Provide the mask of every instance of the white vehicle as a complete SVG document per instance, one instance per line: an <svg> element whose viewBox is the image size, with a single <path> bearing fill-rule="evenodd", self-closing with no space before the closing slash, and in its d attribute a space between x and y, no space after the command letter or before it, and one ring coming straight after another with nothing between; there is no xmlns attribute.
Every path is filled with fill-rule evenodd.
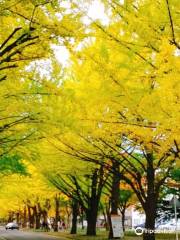
<svg viewBox="0 0 180 240"><path fill-rule="evenodd" d="M175 221L169 221L171 222L164 223L158 226L158 229L162 230L166 230L175 231L176 229L176 225ZM180 218L177 223L177 230L180 231Z"/></svg>
<svg viewBox="0 0 180 240"><path fill-rule="evenodd" d="M18 230L19 228L18 224L13 222L9 222L11 223L8 223L5 227L6 230L11 229L11 230L16 229Z"/></svg>

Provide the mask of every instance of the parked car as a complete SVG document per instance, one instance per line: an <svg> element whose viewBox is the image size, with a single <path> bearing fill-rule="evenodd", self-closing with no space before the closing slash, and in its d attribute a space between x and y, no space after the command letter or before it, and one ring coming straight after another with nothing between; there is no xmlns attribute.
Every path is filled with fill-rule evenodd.
<svg viewBox="0 0 180 240"><path fill-rule="evenodd" d="M139 224L133 227L136 229L137 228L143 228L144 230L145 226L145 223L140 223L142 224Z"/></svg>
<svg viewBox="0 0 180 240"><path fill-rule="evenodd" d="M5 228L6 230L11 229L11 230L15 229L19 230L19 227L17 223L11 222L9 223L5 226Z"/></svg>
<svg viewBox="0 0 180 240"><path fill-rule="evenodd" d="M168 230L175 231L176 229L176 225L175 221L171 221L167 222L158 226L158 229L163 230ZM177 230L180 231L180 220L178 220L177 225Z"/></svg>
<svg viewBox="0 0 180 240"><path fill-rule="evenodd" d="M133 229L140 228L144 229L145 227L145 223L142 223L133 227L135 228ZM161 223L155 222L155 229L157 229L160 224Z"/></svg>

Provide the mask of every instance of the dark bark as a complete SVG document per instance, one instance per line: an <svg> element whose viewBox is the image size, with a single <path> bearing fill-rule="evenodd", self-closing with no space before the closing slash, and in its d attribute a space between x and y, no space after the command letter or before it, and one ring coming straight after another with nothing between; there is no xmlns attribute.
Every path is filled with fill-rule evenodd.
<svg viewBox="0 0 180 240"><path fill-rule="evenodd" d="M155 240L155 236L154 232L155 228L155 223L157 204L157 196L155 190L155 172L153 164L153 156L151 153L147 153L147 196L144 209L146 217L145 225L145 229L148 230L144 232L143 236L143 240Z"/></svg>
<svg viewBox="0 0 180 240"><path fill-rule="evenodd" d="M98 210L97 203L95 204L93 209L91 208L89 208L86 214L87 218L87 236L95 236L96 234L96 230L97 214Z"/></svg>
<svg viewBox="0 0 180 240"><path fill-rule="evenodd" d="M48 228L48 224L47 217L48 219L47 212L45 209L43 212L42 210L43 222L43 227L44 231L48 231L49 229Z"/></svg>
<svg viewBox="0 0 180 240"><path fill-rule="evenodd" d="M107 210L106 212L103 208L103 213L104 219L105 223L104 221L104 226L107 232L108 231L109 231L108 216Z"/></svg>
<svg viewBox="0 0 180 240"><path fill-rule="evenodd" d="M76 188L75 192L77 193L77 196L80 204L84 210L86 214L87 222L87 235L90 236L95 236L96 234L96 226L98 211L99 206L100 202L100 198L102 191L102 189L105 183L104 174L104 167L102 166L98 169L94 169L91 175L86 176L91 179L91 184L89 188L88 193L84 191L80 185L79 184L76 178L72 176L72 179L75 184ZM82 195L84 195L84 199L82 199Z"/></svg>
<svg viewBox="0 0 180 240"><path fill-rule="evenodd" d="M111 224L111 219L110 206L110 201L109 203L106 207L106 211L108 224L108 229L110 232L110 227L112 227Z"/></svg>
<svg viewBox="0 0 180 240"><path fill-rule="evenodd" d="M31 210L31 208L28 204L27 209L28 207L28 214L29 226L30 228L34 228L34 214Z"/></svg>
<svg viewBox="0 0 180 240"><path fill-rule="evenodd" d="M78 211L79 213L78 209L79 211L78 206L78 202L75 198L73 201L72 199L72 221L71 234L76 234L77 232L77 223Z"/></svg>
<svg viewBox="0 0 180 240"><path fill-rule="evenodd" d="M55 199L55 218L54 227L54 231L57 232L58 230L58 221L60 221L60 208L59 210L60 206L60 199L58 195L56 194L54 201Z"/></svg>
<svg viewBox="0 0 180 240"><path fill-rule="evenodd" d="M38 36L34 36L33 33L35 29L30 27L29 32L24 32L24 29L20 28L22 27L18 27L13 30L13 31L4 41L0 46L0 55L1 59L0 63L1 67L0 66L0 71L2 71L5 69L17 68L18 66L18 61L25 60L26 60L23 55L22 53L24 50L24 49L29 47L37 43ZM6 74L2 74L2 76L0 78L0 82L5 80L7 79L7 75ZM38 56L33 56L29 58L31 58L36 59L34 58L38 58ZM15 60L16 64L13 63ZM20 57L21 55L21 59Z"/></svg>
<svg viewBox="0 0 180 240"><path fill-rule="evenodd" d="M43 227L45 231L49 231L48 224L48 219L47 221L48 217L48 212L51 207L50 202L49 198L48 200L47 198L45 202L43 209L44 207L43 211L41 208L41 214L43 218Z"/></svg>
<svg viewBox="0 0 180 240"><path fill-rule="evenodd" d="M8 222L11 222L15 219L13 218L14 212L10 211L8 214Z"/></svg>
<svg viewBox="0 0 180 240"><path fill-rule="evenodd" d="M26 206L24 206L23 215L23 221L22 226L25 227L27 226L27 210Z"/></svg>
<svg viewBox="0 0 180 240"><path fill-rule="evenodd" d="M84 228L84 211L81 206L80 211L80 217L81 221L82 231Z"/></svg>
<svg viewBox="0 0 180 240"><path fill-rule="evenodd" d="M104 167L103 165L99 167L101 168L94 169L91 174L85 175L85 180L89 179L88 180L86 185L86 180L82 185L82 183L79 178L73 175L71 175L67 176L71 182L71 185L69 182L62 178L62 176L58 175L55 178L51 177L49 179L53 184L55 186L60 190L67 196L73 200L77 199L80 207L86 215L87 219L87 235L92 236L96 235L96 226L98 211L99 204L102 191L103 188L106 183L108 176L108 172L104 171ZM82 225L83 223L83 218L82 220Z"/></svg>
<svg viewBox="0 0 180 240"><path fill-rule="evenodd" d="M16 215L16 220L19 225L20 219L20 212L17 212Z"/></svg>
<svg viewBox="0 0 180 240"><path fill-rule="evenodd" d="M96 225L98 212L98 208L100 200L100 195L98 195L98 193L99 189L97 189L98 179L98 169L95 169L94 173L93 171L92 180L91 191L91 195L88 201L88 208L86 209L87 225L87 235L90 236L95 236L96 234Z"/></svg>
<svg viewBox="0 0 180 240"><path fill-rule="evenodd" d="M34 225L35 229L40 229L41 224L40 223L40 211L39 213L36 205L32 207L33 211L34 219Z"/></svg>
<svg viewBox="0 0 180 240"><path fill-rule="evenodd" d="M110 202L111 208L111 215L116 215L118 214L119 200L119 194L120 178L117 174L118 171L119 173L119 163L117 161L113 161L112 164L112 168L114 172L112 178L111 196ZM109 239L113 239L113 232L111 220L111 216L109 219L109 224L110 228L109 233Z"/></svg>
<svg viewBox="0 0 180 240"><path fill-rule="evenodd" d="M121 210L122 218L122 222L123 232L125 232L125 210L124 208L122 212Z"/></svg>
<svg viewBox="0 0 180 240"><path fill-rule="evenodd" d="M146 215L145 228L146 229L143 235L143 240L155 240L155 233L154 235L155 226L156 210L155 205L157 204L153 204L149 206L150 207L146 209L145 214Z"/></svg>

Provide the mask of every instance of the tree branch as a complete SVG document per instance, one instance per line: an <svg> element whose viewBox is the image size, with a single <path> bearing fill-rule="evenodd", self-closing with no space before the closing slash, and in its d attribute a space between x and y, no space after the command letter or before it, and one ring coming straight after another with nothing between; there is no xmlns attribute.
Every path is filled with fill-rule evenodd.
<svg viewBox="0 0 180 240"><path fill-rule="evenodd" d="M178 49L180 49L180 45L177 43L175 35L174 26L174 25L171 12L169 4L169 0L166 0L167 7L168 11L169 19L171 28L172 36L172 40L170 42L175 45Z"/></svg>

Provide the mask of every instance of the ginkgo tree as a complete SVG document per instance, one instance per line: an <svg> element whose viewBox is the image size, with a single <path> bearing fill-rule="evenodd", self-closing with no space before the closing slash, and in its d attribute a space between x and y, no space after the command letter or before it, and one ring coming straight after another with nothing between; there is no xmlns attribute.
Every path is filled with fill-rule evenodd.
<svg viewBox="0 0 180 240"><path fill-rule="evenodd" d="M92 135L92 139L103 145L109 150L108 158L118 161L124 172L130 174L127 179L125 174L124 177L136 193L144 208L147 218L145 227L154 229L158 195L162 184L166 181L171 169L179 161L179 129L178 122L179 114L178 109L179 87L177 79L179 60L178 53L178 37L176 33L177 19L175 10L176 0L170 5L168 1L162 1L161 5L148 1L140 2L134 5L129 1L119 4L115 1L104 2L105 6L111 10L111 19L108 26L103 26L99 21L93 21L88 27L91 35L87 41L82 43L80 50L77 46L67 45L72 55L73 66L68 78L72 80L64 82L64 87L74 92L76 102L72 104L76 109L75 118L78 134L82 133L86 137ZM153 234L145 234L144 239L154 239ZM169 24L164 24L165 20Z"/></svg>
<svg viewBox="0 0 180 240"><path fill-rule="evenodd" d="M154 229L156 213L157 201L160 189L168 177L171 169L179 162L179 110L178 106L179 92L179 85L177 77L179 73L179 38L177 30L178 22L177 11L177 1L161 1L155 3L151 1L140 1L136 3L133 1L124 1L124 3L119 3L116 1L103 1L108 10L111 9L109 25L105 26L100 22L93 20L88 28L91 33L89 40L83 43L80 49L72 46L68 46L73 56L72 58L74 62L72 73L73 81L66 84L74 90L79 107L77 110L77 118L87 131L86 135L88 135L88 129L94 135L94 139L104 143L105 146L116 155L116 158L122 168L131 175L137 184L131 183L128 176L127 180L136 193L144 208L146 215L146 228ZM146 233L143 239L154 239L154 234ZM135 155L140 152L140 159ZM138 184L140 188L144 186L144 190L137 188ZM137 171L140 166L143 169ZM110 154L109 158L115 157ZM143 196L138 195L141 192Z"/></svg>
<svg viewBox="0 0 180 240"><path fill-rule="evenodd" d="M0 25L2 33L0 37L0 88L1 92L0 96L1 106L0 130L1 138L1 144L0 155L8 154L19 145L38 138L37 123L41 123L47 117L47 108L45 108L49 96L55 95L59 93L60 77L61 68L55 61L53 46L61 43L60 38L63 42L71 37L81 40L83 32L81 28L81 22L72 20L76 17L78 20L78 14L68 14L65 8L57 1L52 0L48 1L18 1L12 0L10 1L4 1L0 3L1 20ZM54 75L56 75L56 79L53 83ZM50 66L46 69L47 64Z"/></svg>
<svg viewBox="0 0 180 240"><path fill-rule="evenodd" d="M1 216L12 221L14 219L24 227L30 226L36 228L40 228L40 220L49 217L49 213L53 216L55 212L54 197L58 193L55 188L50 187L48 183L44 177L39 173L35 167L26 160L23 160L23 163L26 168L26 175L19 174L19 172L10 175L6 175L1 179L0 194Z"/></svg>
<svg viewBox="0 0 180 240"><path fill-rule="evenodd" d="M179 164L179 91L179 63L178 6L178 0L162 0L154 2L150 0L139 1L129 0L120 1L112 0L100 0L108 20L105 24L100 20L94 20L88 14L88 7L92 1L72 1L67 8L62 6L60 1L38 1L30 1L25 5L20 1L5 1L0 5L2 14L2 29L9 28L0 39L1 44L0 51L1 60L0 65L0 79L2 114L0 120L1 156L14 150L32 160L39 170L45 174L48 170L60 175L62 171L86 171L88 165L95 167L103 165L119 180L124 179L133 190L141 203L146 215L146 228L154 230L157 204L161 187L170 175L171 170ZM62 69L54 55L52 44L61 44L69 50L70 62L66 69ZM154 234L146 232L143 240L155 240ZM12 25L6 23L14 21ZM88 23L83 20L88 19Z"/></svg>

